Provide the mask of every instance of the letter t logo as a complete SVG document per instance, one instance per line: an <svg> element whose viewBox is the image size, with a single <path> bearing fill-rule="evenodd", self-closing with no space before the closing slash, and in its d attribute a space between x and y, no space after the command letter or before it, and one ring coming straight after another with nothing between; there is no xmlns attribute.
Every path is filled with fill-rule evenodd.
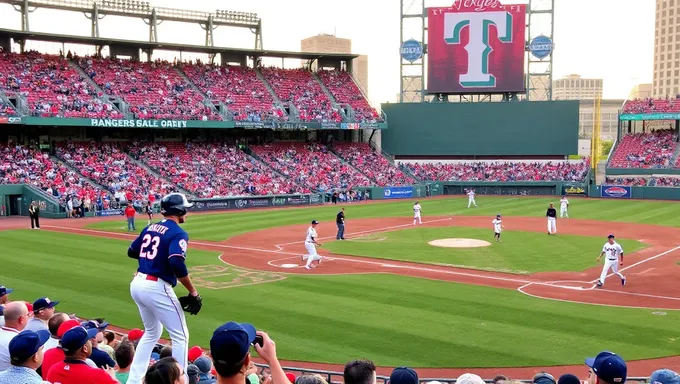
<svg viewBox="0 0 680 384"><path fill-rule="evenodd" d="M512 43L512 28L513 18L511 12L499 11L493 12L482 12L446 13L444 21L444 39L449 44L461 44L461 31L467 26L469 31L469 42L464 48L468 54L468 63L467 72L459 76L460 85L467 88L486 87L493 87L496 83L496 78L488 72L488 59L492 49L489 43L489 29L492 24L497 27L499 40L503 43Z"/></svg>

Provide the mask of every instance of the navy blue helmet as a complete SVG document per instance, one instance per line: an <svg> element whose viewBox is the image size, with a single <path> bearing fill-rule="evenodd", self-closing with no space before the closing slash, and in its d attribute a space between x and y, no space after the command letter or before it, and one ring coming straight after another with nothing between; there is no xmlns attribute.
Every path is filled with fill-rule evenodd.
<svg viewBox="0 0 680 384"><path fill-rule="evenodd" d="M193 203L189 203L185 195L180 193L172 193L165 196L161 199L161 213L165 216L184 216L187 212L187 208L193 207Z"/></svg>

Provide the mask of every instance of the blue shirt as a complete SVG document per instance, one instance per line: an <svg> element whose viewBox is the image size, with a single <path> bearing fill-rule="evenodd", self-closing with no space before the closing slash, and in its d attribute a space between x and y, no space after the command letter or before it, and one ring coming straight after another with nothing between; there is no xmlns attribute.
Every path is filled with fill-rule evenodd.
<svg viewBox="0 0 680 384"><path fill-rule="evenodd" d="M0 372L0 384L43 384L44 382L41 377L37 372L29 368L16 366L12 366L3 372Z"/></svg>
<svg viewBox="0 0 680 384"><path fill-rule="evenodd" d="M172 285L174 287L177 283L177 277L185 277L183 276L177 276L170 259L177 257L173 262L180 261L183 266L186 256L186 252L188 245L188 235L175 221L164 219L157 223L147 226L133 242L130 247L133 252L139 252L138 267L138 272L157 277Z"/></svg>
<svg viewBox="0 0 680 384"><path fill-rule="evenodd" d="M98 368L103 368L101 367L107 366L112 368L115 367L116 363L107 353L94 347L93 346L91 356L88 358L95 363Z"/></svg>

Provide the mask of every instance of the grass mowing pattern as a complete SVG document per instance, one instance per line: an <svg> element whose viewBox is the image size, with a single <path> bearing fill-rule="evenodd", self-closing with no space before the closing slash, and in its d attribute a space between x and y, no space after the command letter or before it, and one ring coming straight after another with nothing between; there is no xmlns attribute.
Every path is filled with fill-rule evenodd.
<svg viewBox="0 0 680 384"><path fill-rule="evenodd" d="M516 231L502 231L502 243L495 243L492 229L485 229L461 227L435 228L417 227L410 229L381 233L382 241L337 241L324 243L324 248L334 253L359 256L435 264L445 264L470 268L520 274L551 271L581 271L597 265L596 260L605 242L601 237L567 235L549 236L543 233ZM444 238L466 238L490 241L492 246L476 248L442 248L429 245L429 241ZM644 248L644 244L634 240L616 239L627 254Z"/></svg>

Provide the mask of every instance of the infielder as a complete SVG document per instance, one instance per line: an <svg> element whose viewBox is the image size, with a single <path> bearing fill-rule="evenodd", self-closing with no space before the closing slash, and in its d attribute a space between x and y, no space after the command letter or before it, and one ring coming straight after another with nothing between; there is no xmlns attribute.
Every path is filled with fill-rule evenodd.
<svg viewBox="0 0 680 384"><path fill-rule="evenodd" d="M307 262L305 268L309 270L310 269L314 268L313 261L318 261L317 266L321 261L321 256L317 254L316 246L322 246L316 241L317 237L317 233L315 229L319 223L315 220L313 220L310 227L308 229L306 235L305 243L305 247L308 253L307 255L302 255L303 262L307 256Z"/></svg>
<svg viewBox="0 0 680 384"><path fill-rule="evenodd" d="M145 330L139 343L131 366L128 383L133 384L141 384L148 367L151 354L163 331L163 326L167 330L172 342L172 355L184 370L187 365L188 343L188 331L184 314L180 308L195 315L200 311L202 300L191 281L185 262L188 240L188 234L178 225L185 222L186 209L193 206L183 194L171 193L161 199L161 212L164 217L161 221L147 226L133 242L128 249L128 256L138 260L138 269L130 285L131 295L138 307ZM190 294L178 299L173 289L178 279Z"/></svg>
<svg viewBox="0 0 680 384"><path fill-rule="evenodd" d="M494 229L494 238L497 242L501 242L500 238L501 236L501 232L504 227L502 224L501 215L499 214L498 213L496 217L492 222Z"/></svg>
<svg viewBox="0 0 680 384"><path fill-rule="evenodd" d="M561 200L560 201L560 218L565 218L563 217L569 218L568 211L569 202L566 197L567 196L562 196Z"/></svg>
<svg viewBox="0 0 680 384"><path fill-rule="evenodd" d="M620 277L622 286L625 286L626 282L626 278L618 271L619 265L623 266L623 249L619 244L615 242L615 236L611 233L608 237L608 242L603 247L601 254L598 256L597 261L599 263L602 257L606 257L605 263L600 277L597 283L597 287L602 287L607 276L608 271L611 269L614 273Z"/></svg>
<svg viewBox="0 0 680 384"><path fill-rule="evenodd" d="M477 207L477 205L475 201L475 193L474 189L471 189L467 191L468 199L468 208L472 207L470 206L473 205L475 206L473 207Z"/></svg>
<svg viewBox="0 0 680 384"><path fill-rule="evenodd" d="M413 225L416 225L416 222L418 222L418 224L422 224L421 215L421 206L419 203L419 201L416 201L413 207L414 216Z"/></svg>
<svg viewBox="0 0 680 384"><path fill-rule="evenodd" d="M548 228L548 234L551 235L556 234L556 210L553 203L550 203L549 208L548 208L546 213Z"/></svg>

